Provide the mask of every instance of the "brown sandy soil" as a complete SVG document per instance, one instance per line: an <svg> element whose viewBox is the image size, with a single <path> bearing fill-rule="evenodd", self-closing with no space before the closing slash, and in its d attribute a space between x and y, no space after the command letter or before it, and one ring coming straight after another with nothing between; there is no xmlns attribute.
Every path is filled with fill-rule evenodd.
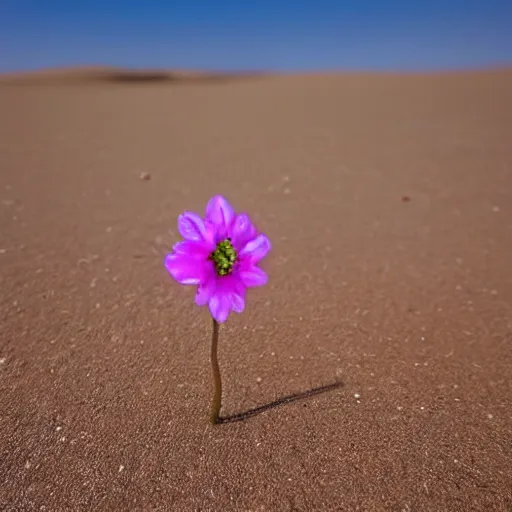
<svg viewBox="0 0 512 512"><path fill-rule="evenodd" d="M252 80L199 81L178 87L169 82L131 83L106 79L68 87L66 80L42 88L29 80L0 88L0 510L5 511L386 511L401 512L512 511L512 71L414 76L363 75L259 78ZM248 210L273 241L273 252L264 265L271 277L267 287L250 292L247 313L231 317L221 330L220 357L224 386L223 414L235 414L342 378L344 387L266 410L245 420L212 427L208 422L211 388L209 360L210 320L207 310L193 306L193 290L174 284L163 267L163 257L177 239L176 216L185 209L201 211L210 196L221 192L240 210Z"/></svg>

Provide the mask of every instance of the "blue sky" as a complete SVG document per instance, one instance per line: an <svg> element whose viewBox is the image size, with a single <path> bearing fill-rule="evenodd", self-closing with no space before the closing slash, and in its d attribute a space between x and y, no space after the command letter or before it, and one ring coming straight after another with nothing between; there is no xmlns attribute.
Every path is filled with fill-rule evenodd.
<svg viewBox="0 0 512 512"><path fill-rule="evenodd" d="M226 70L270 70L291 71L314 70L421 70L486 67L512 64L512 0L394 0L309 0L255 0L251 1L177 0L118 1L111 0L0 0L0 72L62 66L99 65Z"/></svg>

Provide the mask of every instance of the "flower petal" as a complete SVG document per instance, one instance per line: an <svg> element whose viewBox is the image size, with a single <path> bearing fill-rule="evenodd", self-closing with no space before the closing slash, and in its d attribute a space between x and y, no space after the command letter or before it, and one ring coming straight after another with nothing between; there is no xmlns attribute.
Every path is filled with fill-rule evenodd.
<svg viewBox="0 0 512 512"><path fill-rule="evenodd" d="M236 250L241 250L248 241L256 236L256 229L249 219L248 215L242 213L242 214L237 215L232 225L230 234L232 239L232 242Z"/></svg>
<svg viewBox="0 0 512 512"><path fill-rule="evenodd" d="M238 313L242 313L244 311L245 307L245 299L244 295L241 295L237 293L233 292L231 295L231 308L234 312Z"/></svg>
<svg viewBox="0 0 512 512"><path fill-rule="evenodd" d="M183 238L190 241L200 241L205 239L206 235L206 230L205 225L202 219L196 214L192 212L185 212L178 216L178 229Z"/></svg>
<svg viewBox="0 0 512 512"><path fill-rule="evenodd" d="M227 235L228 229L230 229L235 216L234 210L227 200L223 197L219 195L216 195L209 200L206 209L207 218L215 225L218 237L223 238Z"/></svg>
<svg viewBox="0 0 512 512"><path fill-rule="evenodd" d="M253 287L262 286L266 284L268 280L267 274L263 270L256 266L250 266L245 267L239 270L238 274L243 284L248 287Z"/></svg>
<svg viewBox="0 0 512 512"><path fill-rule="evenodd" d="M216 280L212 273L211 277L209 278L203 283L199 285L196 293L195 302L198 306L203 306L207 304L211 298L215 294L216 288Z"/></svg>
<svg viewBox="0 0 512 512"><path fill-rule="evenodd" d="M202 258L206 259L213 249L212 245L202 241L198 241L186 240L176 243L173 247L173 252L177 254L184 254L188 255L193 258Z"/></svg>
<svg viewBox="0 0 512 512"><path fill-rule="evenodd" d="M210 298L209 302L209 306L210 312L213 318L219 323L224 323L227 319L229 315L230 309L230 303L226 294L218 291Z"/></svg>
<svg viewBox="0 0 512 512"><path fill-rule="evenodd" d="M240 252L240 257L248 257L252 263L256 263L263 259L270 250L271 249L271 245L270 241L266 235L260 234L255 238L247 243Z"/></svg>
<svg viewBox="0 0 512 512"><path fill-rule="evenodd" d="M235 273L218 279L217 286L219 292L225 294L228 298L231 310L238 313L242 313L245 308L245 303L246 287L241 280L239 274Z"/></svg>
<svg viewBox="0 0 512 512"><path fill-rule="evenodd" d="M188 285L199 284L205 281L208 271L208 261L194 258L191 258L189 255L179 254L168 254L165 259L165 264L166 268L172 277L181 284Z"/></svg>

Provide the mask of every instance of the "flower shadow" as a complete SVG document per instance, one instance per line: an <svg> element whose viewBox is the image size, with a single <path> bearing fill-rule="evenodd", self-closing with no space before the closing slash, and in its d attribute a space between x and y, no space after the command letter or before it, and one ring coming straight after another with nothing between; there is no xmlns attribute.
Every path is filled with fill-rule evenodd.
<svg viewBox="0 0 512 512"><path fill-rule="evenodd" d="M238 413L226 416L219 417L217 421L219 423L229 423L243 421L271 409L290 403L307 399L314 396L343 387L344 383L340 381L336 381L336 382L285 396L263 405Z"/></svg>

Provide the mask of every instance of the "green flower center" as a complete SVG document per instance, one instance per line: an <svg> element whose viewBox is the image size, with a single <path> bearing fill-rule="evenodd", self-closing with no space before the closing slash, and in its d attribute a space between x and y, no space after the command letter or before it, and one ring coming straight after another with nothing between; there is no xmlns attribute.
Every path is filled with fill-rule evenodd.
<svg viewBox="0 0 512 512"><path fill-rule="evenodd" d="M209 259L213 261L215 266L216 272L219 276L224 276L230 274L237 257L237 254L231 242L231 238L228 238L218 243L216 248L214 252L210 255Z"/></svg>

